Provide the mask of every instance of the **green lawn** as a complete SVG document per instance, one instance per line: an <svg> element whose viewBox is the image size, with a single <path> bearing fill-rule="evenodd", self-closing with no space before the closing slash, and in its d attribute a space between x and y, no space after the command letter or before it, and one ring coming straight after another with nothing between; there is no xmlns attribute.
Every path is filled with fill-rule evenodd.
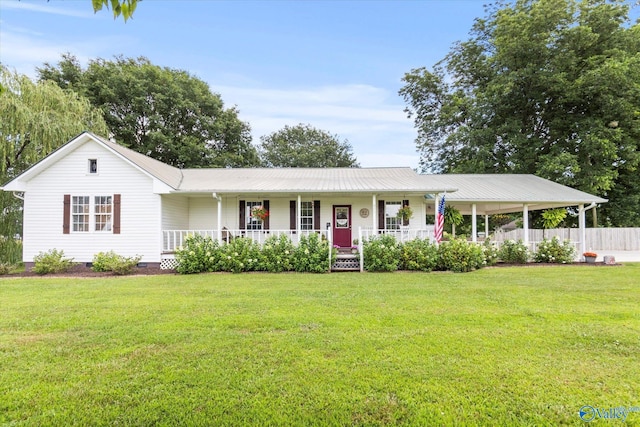
<svg viewBox="0 0 640 427"><path fill-rule="evenodd" d="M583 425L578 413L583 404L600 408L640 406L640 263L619 267L520 267L487 269L467 274L440 273L344 274L307 275L293 274L226 274L77 279L43 278L0 278L0 425L461 425ZM640 425L640 413L629 413L626 424ZM612 420L594 420L595 425L611 425Z"/></svg>

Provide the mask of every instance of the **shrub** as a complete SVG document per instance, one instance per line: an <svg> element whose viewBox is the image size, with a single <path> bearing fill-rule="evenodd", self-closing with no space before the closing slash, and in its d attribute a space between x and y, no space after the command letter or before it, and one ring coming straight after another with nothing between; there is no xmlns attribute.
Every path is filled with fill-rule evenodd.
<svg viewBox="0 0 640 427"><path fill-rule="evenodd" d="M289 237L285 235L275 236L277 235L273 235L267 238L262 247L259 259L259 269L264 271L273 272L293 271L294 263L294 255L295 249Z"/></svg>
<svg viewBox="0 0 640 427"><path fill-rule="evenodd" d="M124 275L131 274L134 268L142 258L141 256L131 257L126 257L117 254L113 251L107 252L100 252L94 255L92 263L92 270L98 272L105 272L110 271L117 275Z"/></svg>
<svg viewBox="0 0 640 427"><path fill-rule="evenodd" d="M439 268L445 270L450 270L456 272L469 272L483 267L485 263L485 255L482 247L474 243L470 243L465 240L459 239L454 239L447 242L442 242L439 246L438 250L439 256Z"/></svg>
<svg viewBox="0 0 640 427"><path fill-rule="evenodd" d="M94 255L92 262L92 270L98 272L104 272L111 271L111 266L118 262L120 256L113 251L107 252L100 252Z"/></svg>
<svg viewBox="0 0 640 427"><path fill-rule="evenodd" d="M255 270L259 269L260 246L249 238L240 237L232 240L227 244L222 246L220 266L220 270L236 273Z"/></svg>
<svg viewBox="0 0 640 427"><path fill-rule="evenodd" d="M0 275L6 275L10 273L13 269L15 267L11 264L7 263L1 263L0 261Z"/></svg>
<svg viewBox="0 0 640 427"><path fill-rule="evenodd" d="M71 268L74 265L73 258L64 258L64 254L63 250L52 249L46 252L40 252L38 255L34 256L34 264L33 271L38 274L58 273L65 272Z"/></svg>
<svg viewBox="0 0 640 427"><path fill-rule="evenodd" d="M398 269L402 252L401 247L393 236L389 235L382 235L380 236L373 236L364 242L363 252L364 262L364 268L368 271L395 271Z"/></svg>
<svg viewBox="0 0 640 427"><path fill-rule="evenodd" d="M534 261L538 263L546 262L551 263L568 263L573 262L576 254L575 248L568 239L562 242L561 243L559 237L554 237L550 240L545 239L539 244L538 249L534 255Z"/></svg>
<svg viewBox="0 0 640 427"><path fill-rule="evenodd" d="M529 252L527 248L521 240L516 241L512 240L505 240L502 244L498 252L499 259L506 263L516 263L523 264L528 262L529 258Z"/></svg>
<svg viewBox="0 0 640 427"><path fill-rule="evenodd" d="M186 238L184 245L176 251L176 257L178 264L176 271L182 274L190 274L206 272L220 271L221 267L222 253L222 249L219 245L218 241L211 238L198 235L191 235Z"/></svg>
<svg viewBox="0 0 640 427"><path fill-rule="evenodd" d="M418 270L428 272L436 268L438 263L438 246L432 243L427 239L424 240L418 239L406 242L402 246L402 268L408 270Z"/></svg>
<svg viewBox="0 0 640 427"><path fill-rule="evenodd" d="M495 265L497 262L499 257L498 252L499 254L498 248L492 244L489 238L486 238L482 246L483 251L485 260L485 265L490 266Z"/></svg>
<svg viewBox="0 0 640 427"><path fill-rule="evenodd" d="M320 237L318 233L312 233L307 236L301 235L299 243L294 253L293 262L293 267L295 271L300 272L323 273L328 272L329 268L329 256L331 253L331 263L334 262L336 254L329 246L328 242Z"/></svg>

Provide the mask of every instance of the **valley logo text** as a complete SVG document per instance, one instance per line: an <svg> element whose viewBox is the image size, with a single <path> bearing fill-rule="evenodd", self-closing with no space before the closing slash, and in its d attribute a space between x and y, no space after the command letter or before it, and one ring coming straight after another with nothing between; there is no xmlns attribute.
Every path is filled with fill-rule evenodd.
<svg viewBox="0 0 640 427"><path fill-rule="evenodd" d="M580 408L579 413L580 418L585 422L589 422L597 418L606 419L616 419L625 421L630 412L640 412L640 407L636 406L632 407L612 407L607 409L603 408L596 408L589 405L585 405Z"/></svg>

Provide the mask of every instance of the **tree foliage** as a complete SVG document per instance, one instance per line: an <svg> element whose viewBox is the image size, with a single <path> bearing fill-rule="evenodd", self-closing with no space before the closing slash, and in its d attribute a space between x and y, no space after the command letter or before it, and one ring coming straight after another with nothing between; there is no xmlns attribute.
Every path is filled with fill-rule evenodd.
<svg viewBox="0 0 640 427"><path fill-rule="evenodd" d="M417 143L424 169L438 172L477 173L530 173L611 199L602 209L609 222L622 225L631 217L635 224L640 224L640 204L638 175L640 131L640 24L628 25L629 5L622 0L517 0L513 2L500 2L488 10L487 18L476 20L469 40L455 44L447 56L429 71L425 68L414 69L404 76L404 86L400 91L408 105L406 110L414 120L418 132Z"/></svg>
<svg viewBox="0 0 640 427"><path fill-rule="evenodd" d="M136 59L117 57L113 60L95 59L84 70L74 56L66 53L56 67L47 63L37 70L40 80L52 80L62 88L70 89L87 97L93 105L100 108L113 138L118 142L141 153L178 167L235 167L256 166L258 162L257 152L251 143L250 126L238 119L238 111L234 108L225 108L220 96L212 92L206 83L184 71L152 65L148 59L142 57Z"/></svg>
<svg viewBox="0 0 640 427"><path fill-rule="evenodd" d="M115 19L122 15L125 22L130 18L131 18L137 6L138 0L92 0L93 9L96 13L104 7L111 8Z"/></svg>
<svg viewBox="0 0 640 427"><path fill-rule="evenodd" d="M4 89L0 96L0 185L10 181L29 167L75 136L86 130L102 134L107 134L107 128L100 111L91 106L88 100L73 92L63 90L51 82L41 82L35 83L26 76L9 71L6 67L0 67L0 81ZM0 236L11 236L20 232L21 216L21 202L8 193L0 192Z"/></svg>
<svg viewBox="0 0 640 427"><path fill-rule="evenodd" d="M300 124L295 126L286 126L282 129L262 137L259 152L262 164L267 167L318 167L322 168L335 167L360 167L352 152L352 148L347 140L341 141L338 136L322 130L317 129L308 124Z"/></svg>

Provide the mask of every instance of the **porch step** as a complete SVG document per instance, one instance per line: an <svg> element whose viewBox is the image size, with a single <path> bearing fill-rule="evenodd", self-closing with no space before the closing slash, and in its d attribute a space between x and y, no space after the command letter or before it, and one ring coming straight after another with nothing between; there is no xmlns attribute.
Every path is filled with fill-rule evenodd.
<svg viewBox="0 0 640 427"><path fill-rule="evenodd" d="M351 254L341 253L337 255L336 260L332 266L331 271L360 271L360 261L359 254Z"/></svg>

